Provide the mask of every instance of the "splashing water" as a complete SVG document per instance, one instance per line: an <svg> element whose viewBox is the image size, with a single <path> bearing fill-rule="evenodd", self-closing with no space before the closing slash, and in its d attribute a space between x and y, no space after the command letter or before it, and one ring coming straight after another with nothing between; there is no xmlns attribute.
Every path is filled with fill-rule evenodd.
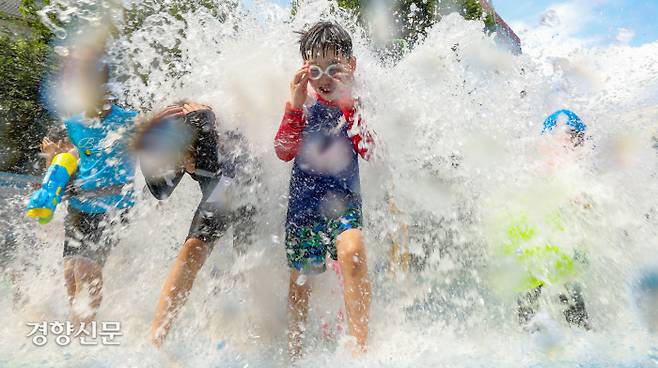
<svg viewBox="0 0 658 368"><path fill-rule="evenodd" d="M202 7L176 17L153 11L137 28L114 39L109 54L116 64L114 92L123 103L142 111L182 98L213 106L220 126L244 129L264 171L262 185L251 194L260 199L259 238L245 256L234 255L229 240L221 240L197 278L192 292L165 346L158 352L147 340L148 329L163 280L184 238L200 195L194 183L186 178L171 199L159 203L144 192L104 270L104 296L97 320L121 322L120 346L59 346L52 341L39 348L28 337L28 322L64 320L69 312L62 277L63 209L50 224L37 227L17 218L9 231L20 240L8 268L15 277L0 290L0 366L183 366L266 367L287 365L286 302L288 279L283 242L283 227L290 166L277 160L271 144L288 97L288 82L300 63L294 31L321 19L333 19L353 30L359 89L368 125L377 132L377 156L372 162L361 162L366 237L373 288L370 349L365 357L355 360L343 350L344 338L328 342L322 331L340 309L342 295L333 271L304 280L314 285L305 357L299 366L440 367L612 366L642 364L657 338L646 333L633 314L627 284L637 270L655 261L658 235L658 162L653 140L658 131L658 42L638 47L619 45L591 49L580 44L544 42L550 25L525 37L524 55L514 56L499 50L492 39L481 32L482 24L451 15L429 30L425 41L395 64L383 62L372 51L366 33L346 13L331 11L331 2L307 0L292 20L287 9L259 0L247 7L230 3L216 14ZM567 203L566 235L586 249L588 265L580 278L593 329L587 332L566 326L553 300L557 293L548 286L539 323L550 327L532 335L517 326L514 296L496 291L489 265L495 262L495 219L506 210L522 208L532 213L552 203ZM581 149L562 158L541 134L543 118L561 107L576 111L588 125L589 138ZM411 271L389 271L389 248L403 227L408 229ZM19 205L23 199L19 196L8 201ZM138 175L137 189L145 185ZM400 210L391 212L390 201Z"/></svg>

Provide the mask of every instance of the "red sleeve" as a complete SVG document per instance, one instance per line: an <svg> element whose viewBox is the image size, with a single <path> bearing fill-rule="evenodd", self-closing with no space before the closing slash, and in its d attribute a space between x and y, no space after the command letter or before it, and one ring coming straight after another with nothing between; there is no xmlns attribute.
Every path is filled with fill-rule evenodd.
<svg viewBox="0 0 658 368"><path fill-rule="evenodd" d="M275 137L274 145L277 156L282 160L287 162L293 159L296 155L302 142L302 134L305 124L305 120L302 109L294 109L291 105L287 102L284 115L278 131Z"/></svg>
<svg viewBox="0 0 658 368"><path fill-rule="evenodd" d="M354 149L363 159L368 160L371 158L374 145L374 139L373 135L366 127L357 108L354 105L352 108L342 110L348 125L348 134L351 138Z"/></svg>

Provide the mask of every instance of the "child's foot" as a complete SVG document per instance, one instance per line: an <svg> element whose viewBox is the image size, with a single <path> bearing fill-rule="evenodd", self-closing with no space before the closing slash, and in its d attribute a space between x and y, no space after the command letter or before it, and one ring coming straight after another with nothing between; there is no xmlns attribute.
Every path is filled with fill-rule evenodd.
<svg viewBox="0 0 658 368"><path fill-rule="evenodd" d="M551 318L546 313L538 313L525 328L529 332L531 333L539 349L550 356L561 350L563 343L563 335L559 324Z"/></svg>
<svg viewBox="0 0 658 368"><path fill-rule="evenodd" d="M152 327L149 334L149 339L154 346L159 349L162 345L164 342L164 337L162 333L160 328L154 328Z"/></svg>
<svg viewBox="0 0 658 368"><path fill-rule="evenodd" d="M522 326L527 326L535 316L536 312L539 307L539 299L541 295L542 287L540 286L521 295L517 299L517 311L519 323Z"/></svg>
<svg viewBox="0 0 658 368"><path fill-rule="evenodd" d="M563 311L566 320L570 325L580 327L586 330L590 330L591 326L589 322L589 318L580 286L576 285L567 285L567 294L560 294L559 298L561 303L567 307Z"/></svg>

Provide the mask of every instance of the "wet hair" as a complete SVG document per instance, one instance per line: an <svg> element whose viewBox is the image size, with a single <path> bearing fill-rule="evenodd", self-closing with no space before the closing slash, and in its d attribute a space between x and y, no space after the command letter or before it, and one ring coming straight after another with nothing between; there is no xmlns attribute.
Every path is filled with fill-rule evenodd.
<svg viewBox="0 0 658 368"><path fill-rule="evenodd" d="M301 57L305 60L309 60L313 56L319 54L323 56L332 51L343 55L348 58L352 56L352 39L346 30L336 22L322 21L317 23L307 30L302 32L297 32L301 35L299 40Z"/></svg>
<svg viewBox="0 0 658 368"><path fill-rule="evenodd" d="M586 137L584 131L576 131L578 130L572 128L569 133L570 135L571 142L573 143L574 147L579 147L584 145Z"/></svg>
<svg viewBox="0 0 658 368"><path fill-rule="evenodd" d="M218 172L220 168L219 163L218 143L219 139L218 133L215 126L215 114L210 110L202 110L192 112L186 115L184 120L187 125L193 129L194 135L194 139L192 144L187 150L193 155L197 168L213 173Z"/></svg>
<svg viewBox="0 0 658 368"><path fill-rule="evenodd" d="M186 142L186 146L180 148L179 156L187 153L193 157L197 168L208 172L215 173L220 170L219 161L220 157L218 152L219 134L216 128L216 118L213 111L205 110L196 111L189 113L185 116L174 119L176 124L183 123L188 128L187 132L191 135L190 140ZM161 120L152 120L157 114L152 113L142 117L136 134L131 143L131 148L136 151L144 149L148 144L144 137L159 126ZM178 100L169 106L182 106L190 101L187 100ZM154 138L158 139L157 134Z"/></svg>
<svg viewBox="0 0 658 368"><path fill-rule="evenodd" d="M185 125L192 129L193 138L191 143L187 150L193 157L197 168L214 173L219 171L218 140L219 140L218 133L216 129L216 118L213 110L205 110L196 111L189 113L182 118ZM182 106L191 102L185 99L181 99L174 102L175 106Z"/></svg>

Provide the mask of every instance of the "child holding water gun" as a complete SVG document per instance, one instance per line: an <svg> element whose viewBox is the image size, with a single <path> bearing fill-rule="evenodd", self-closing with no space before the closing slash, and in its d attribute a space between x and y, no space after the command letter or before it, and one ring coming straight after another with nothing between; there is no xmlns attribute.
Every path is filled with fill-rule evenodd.
<svg viewBox="0 0 658 368"><path fill-rule="evenodd" d="M32 195L27 206L27 215L43 224L51 221L57 206L68 197L67 214L65 218L64 265L64 274L68 296L72 308L70 318L75 324L93 320L101 303L103 282L102 268L110 251L118 241L117 234L126 222L126 211L134 205L132 184L134 175L134 163L128 152L124 135L131 129L136 113L125 109L111 102L104 87L109 79L109 70L107 65L94 62L82 62L83 66L89 67L88 74L99 78L95 95L89 98L92 102L84 112L72 116L64 120L64 129L43 139L41 147L44 154L51 162L40 189Z"/></svg>
<svg viewBox="0 0 658 368"><path fill-rule="evenodd" d="M291 95L275 140L275 152L282 161L294 161L291 176L285 242L290 275L288 304L289 312L289 352L292 359L300 358L304 326L307 316L311 287L306 275L324 272L327 255L339 262L344 278L344 298L350 334L355 338L359 350L364 351L367 343L370 297L370 288L362 230L361 200L358 157L369 158L373 140L360 118L357 100L352 97L353 74L356 66L356 59L352 53L352 41L350 36L340 25L330 22L319 22L301 35L300 48L303 64L295 74L290 86ZM316 93L313 101L308 98L309 84Z"/></svg>

